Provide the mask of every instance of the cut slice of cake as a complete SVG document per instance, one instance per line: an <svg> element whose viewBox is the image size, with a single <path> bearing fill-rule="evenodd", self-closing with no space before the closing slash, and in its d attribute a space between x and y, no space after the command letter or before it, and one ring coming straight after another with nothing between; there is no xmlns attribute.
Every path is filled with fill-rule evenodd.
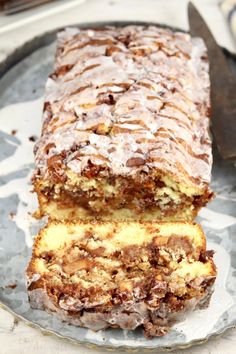
<svg viewBox="0 0 236 354"><path fill-rule="evenodd" d="M192 220L200 209L213 197L209 187L212 161L211 142L209 135L209 115L210 109L208 63L206 47L200 38L192 38L186 34L152 26L137 26L115 27L110 26L98 29L87 29L69 28L59 33L55 69L47 82L44 108L42 134L35 150L35 160L36 166L33 180L34 188L38 195L41 213L49 215L53 219L87 219L118 220L122 219L157 220Z"/></svg>
<svg viewBox="0 0 236 354"><path fill-rule="evenodd" d="M185 222L161 223L151 222L89 222L63 223L53 221L41 230L35 241L32 258L27 268L28 290L30 302L33 308L43 309L58 316L63 320L74 325L98 330L110 327L116 327L133 330L139 326L143 326L147 337L164 335L175 321L179 321L185 312L208 305L216 275L216 269L212 257L214 252L206 251L206 239L199 225Z"/></svg>

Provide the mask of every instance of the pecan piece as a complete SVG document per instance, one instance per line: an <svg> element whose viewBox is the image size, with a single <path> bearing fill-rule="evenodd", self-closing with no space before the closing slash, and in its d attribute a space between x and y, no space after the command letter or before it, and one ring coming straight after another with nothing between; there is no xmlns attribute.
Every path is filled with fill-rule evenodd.
<svg viewBox="0 0 236 354"><path fill-rule="evenodd" d="M145 164L145 160L143 158L137 157L133 157L129 159L126 162L126 166L129 167L133 167L140 166Z"/></svg>

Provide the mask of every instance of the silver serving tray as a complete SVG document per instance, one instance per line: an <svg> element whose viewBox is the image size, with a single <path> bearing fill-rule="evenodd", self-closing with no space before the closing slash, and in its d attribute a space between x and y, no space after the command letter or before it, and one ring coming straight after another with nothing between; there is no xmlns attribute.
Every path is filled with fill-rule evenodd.
<svg viewBox="0 0 236 354"><path fill-rule="evenodd" d="M30 309L28 300L24 273L31 254L32 237L41 225L28 214L37 207L36 197L30 191L30 178L33 167L33 143L28 138L32 136L39 136L41 120L42 100L45 82L52 69L54 59L56 31L41 35L26 43L7 58L4 62L0 63L0 207L0 304L16 316L47 333L54 334L84 345L131 351L167 351L205 342L209 338L220 334L227 329L236 327L236 170L232 163L222 161L214 148L214 158L212 186L217 195L207 208L203 209L198 219L201 223L207 235L208 249L215 249L215 261L218 267L218 275L214 294L208 309L199 311L189 315L185 321L173 327L169 334L163 337L150 340L145 339L141 328L134 331L125 331L117 329L110 329L97 332L68 325L43 311ZM84 28L108 25L147 24L139 22L120 22L108 23L79 24ZM228 59L234 73L236 73L236 63L233 55L226 53Z"/></svg>

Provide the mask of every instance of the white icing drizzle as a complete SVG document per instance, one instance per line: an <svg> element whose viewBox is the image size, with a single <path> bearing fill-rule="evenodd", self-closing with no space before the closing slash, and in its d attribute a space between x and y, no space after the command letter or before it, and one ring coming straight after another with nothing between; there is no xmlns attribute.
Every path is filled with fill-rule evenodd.
<svg viewBox="0 0 236 354"><path fill-rule="evenodd" d="M80 174L87 165L89 160L96 165L103 165L109 168L113 175L138 175L142 169L159 169L176 175L180 179L196 178L200 186L205 186L210 180L212 158L208 126L209 88L208 65L205 46L202 40L198 38L191 39L189 35L155 27L129 26L122 28L109 27L102 31L67 29L59 34L59 41L54 74L48 79L46 87L46 97L47 107L44 113L44 121L43 136L39 143L36 155L36 165L45 179L50 179L47 161L53 156L66 152L63 163L66 167L70 167L74 172ZM145 166L127 166L127 161L135 156L136 149L141 151L139 156L146 161ZM93 130L100 124L104 124L111 129L105 138ZM77 146L77 153L74 162L70 148ZM45 155L45 148L50 142L55 145ZM85 141L93 145L91 149L79 145ZM98 157L105 156L106 161ZM94 144L95 136L97 140Z"/></svg>

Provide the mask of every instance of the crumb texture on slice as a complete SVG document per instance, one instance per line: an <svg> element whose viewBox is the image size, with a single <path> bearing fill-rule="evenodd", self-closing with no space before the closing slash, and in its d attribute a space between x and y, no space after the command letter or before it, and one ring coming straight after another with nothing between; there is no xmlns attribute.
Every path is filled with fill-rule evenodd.
<svg viewBox="0 0 236 354"><path fill-rule="evenodd" d="M176 222L169 223L129 222L83 222L69 223L51 222L45 228L41 230L35 241L32 258L27 269L28 289L30 301L32 307L44 309L51 313L55 313L63 320L72 324L97 330L109 327L116 327L134 329L139 326L143 326L146 335L150 337L164 335L169 329L172 324L188 311L206 306L209 302L216 273L216 269L212 259L212 251L206 251L206 244L205 237L200 227L195 224Z"/></svg>

